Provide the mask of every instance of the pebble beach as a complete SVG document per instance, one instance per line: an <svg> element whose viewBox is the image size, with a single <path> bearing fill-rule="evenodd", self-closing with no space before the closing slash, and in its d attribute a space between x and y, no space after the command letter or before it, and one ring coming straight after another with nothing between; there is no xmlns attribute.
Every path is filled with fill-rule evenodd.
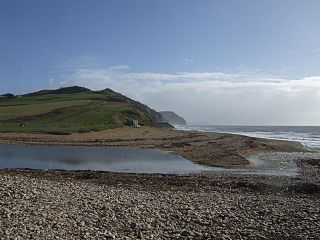
<svg viewBox="0 0 320 240"><path fill-rule="evenodd" d="M208 175L184 175L130 174L78 171L74 172L58 171L23 170L0 170L0 195L1 193L0 210L1 221L0 233L1 239L318 239L320 226L320 185L309 179L282 177L267 177L212 174Z"/></svg>
<svg viewBox="0 0 320 240"><path fill-rule="evenodd" d="M298 163L300 171L298 176L270 176L217 173L208 173L177 175L116 173L109 172L19 169L0 169L0 239L222 239L319 239L320 231L320 175L319 161L301 159ZM54 136L47 138L43 136L25 136L19 139L17 136L1 135L0 139L2 143L39 143L45 138L45 143L78 144L126 145L150 147L159 146L163 149L169 149L190 155L192 160L200 159L200 150L207 149L203 156L213 156L210 146L215 145L215 149L221 148L225 143L226 155L231 152L231 163L237 160L235 156L248 153L269 151L283 149L288 151L301 150L301 146L291 143L257 139L233 135L187 133L176 131L170 131L161 136L155 134L153 138L146 135L144 139L131 136L122 139L119 132L107 141L106 135L97 135L94 141L87 136L72 136L74 140ZM222 162L213 159L211 165ZM188 150L195 148L194 155ZM219 150L217 156L222 156Z"/></svg>

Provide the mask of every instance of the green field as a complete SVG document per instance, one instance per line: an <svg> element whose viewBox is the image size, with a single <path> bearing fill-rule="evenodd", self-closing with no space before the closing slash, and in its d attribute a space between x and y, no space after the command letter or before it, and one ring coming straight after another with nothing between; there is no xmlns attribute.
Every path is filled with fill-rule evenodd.
<svg viewBox="0 0 320 240"><path fill-rule="evenodd" d="M43 133L66 134L73 132L79 132L96 131L124 126L129 121L134 119L138 120L140 125L155 125L149 112L144 110L140 104L118 93L109 90L105 91L94 92L92 91L68 94L47 94L36 96L19 96L13 99L0 99L0 132L26 132Z"/></svg>

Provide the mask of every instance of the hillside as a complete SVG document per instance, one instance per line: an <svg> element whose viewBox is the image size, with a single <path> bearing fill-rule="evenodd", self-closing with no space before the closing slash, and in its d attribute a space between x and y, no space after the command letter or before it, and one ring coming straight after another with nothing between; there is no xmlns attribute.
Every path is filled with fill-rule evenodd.
<svg viewBox="0 0 320 240"><path fill-rule="evenodd" d="M89 89L75 86L73 87L62 88L55 90L43 90L36 92L10 98L0 98L0 132L44 132L62 134L72 132L77 132L96 131L124 126L129 121L134 119L138 120L140 125L155 126L164 121L160 114L141 103L133 100L110 89L98 91L92 91Z"/></svg>
<svg viewBox="0 0 320 240"><path fill-rule="evenodd" d="M174 112L170 111L160 111L162 112L158 112L161 114L165 121L169 123L169 124L178 125L186 125L186 123L185 119L178 115Z"/></svg>

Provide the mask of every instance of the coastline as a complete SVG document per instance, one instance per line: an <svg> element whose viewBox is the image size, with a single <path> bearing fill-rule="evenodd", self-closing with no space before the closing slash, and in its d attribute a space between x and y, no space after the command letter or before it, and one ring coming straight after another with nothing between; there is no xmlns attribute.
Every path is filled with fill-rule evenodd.
<svg viewBox="0 0 320 240"><path fill-rule="evenodd" d="M187 131L168 129L161 129L148 127L134 128L126 127L98 132L82 133L74 133L70 135L29 134L21 133L0 133L0 143L5 144L21 144L44 145L61 145L84 146L99 146L147 148L157 148L183 157L196 163L202 164L215 167L250 167L250 162L246 159L251 155L269 152L309 152L302 144L295 142L249 137L241 135L222 133L215 133L192 131Z"/></svg>
<svg viewBox="0 0 320 240"><path fill-rule="evenodd" d="M247 239L314 239L319 236L320 180L319 162L301 161L299 164L301 176L270 176L218 173L202 173L181 175L171 174L142 174L93 171L42 170L22 169L0 169L0 215L1 219L0 236L21 238L46 239L60 238L66 239ZM301 145L289 142L251 138L239 135L191 132L145 128L138 129L124 128L102 132L62 136L27 134L0 134L0 143L21 144L56 144L86 146L116 146L156 148L182 155L189 159L203 164L226 167L239 165L246 168L245 156L269 151L306 151ZM211 159L222 158L224 163Z"/></svg>

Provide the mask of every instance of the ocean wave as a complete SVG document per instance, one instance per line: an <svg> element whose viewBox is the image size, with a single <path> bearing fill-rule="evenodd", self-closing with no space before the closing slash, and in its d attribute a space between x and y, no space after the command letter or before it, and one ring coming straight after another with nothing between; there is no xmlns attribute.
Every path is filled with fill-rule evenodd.
<svg viewBox="0 0 320 240"><path fill-rule="evenodd" d="M180 130L215 132L224 133L229 133L243 135L251 137L263 138L272 139L292 141L300 142L302 144L307 148L313 150L320 151L320 127L300 127L286 126L282 127L276 126L218 126L213 126L183 125L185 126L180 125L175 127Z"/></svg>

